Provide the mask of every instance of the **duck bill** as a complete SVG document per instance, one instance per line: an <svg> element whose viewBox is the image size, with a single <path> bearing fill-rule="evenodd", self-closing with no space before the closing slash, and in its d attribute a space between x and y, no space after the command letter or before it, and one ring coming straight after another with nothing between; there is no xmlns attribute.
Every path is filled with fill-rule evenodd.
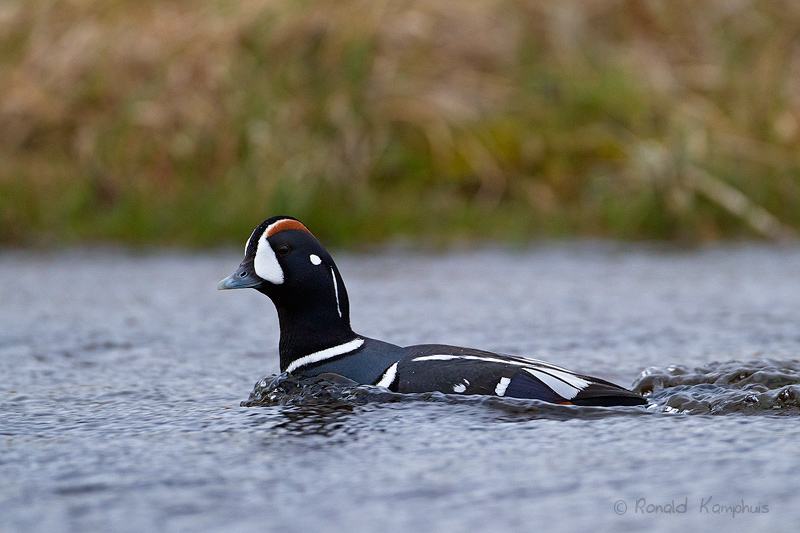
<svg viewBox="0 0 800 533"><path fill-rule="evenodd" d="M217 286L218 290L238 289L249 288L256 288L264 281L254 273L252 262L248 262L242 264L234 273L220 281Z"/></svg>

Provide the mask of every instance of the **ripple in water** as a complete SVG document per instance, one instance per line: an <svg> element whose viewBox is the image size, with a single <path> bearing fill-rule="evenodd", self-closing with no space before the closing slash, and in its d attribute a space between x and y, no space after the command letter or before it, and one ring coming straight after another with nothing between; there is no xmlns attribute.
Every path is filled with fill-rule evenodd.
<svg viewBox="0 0 800 533"><path fill-rule="evenodd" d="M651 367L642 372L633 384L633 390L646 396L653 406L662 410L694 414L728 414L732 413L796 415L800 414L800 360L787 360L756 359L748 361L736 361L714 362L698 367L675 365L664 368Z"/></svg>
<svg viewBox="0 0 800 533"><path fill-rule="evenodd" d="M248 400L240 403L244 407L267 406L301 407L327 410L331 412L352 409L358 406L379 406L389 404L428 402L461 406L485 407L498 411L502 420L517 419L549 418L553 419L594 418L617 414L647 414L647 410L641 407L595 407L560 405L534 400L478 395L457 395L438 392L416 393L395 393L380 387L359 384L338 376L322 375L311 378L298 378L285 373L264 378L257 383Z"/></svg>
<svg viewBox="0 0 800 533"><path fill-rule="evenodd" d="M634 383L632 389L648 398L649 405L645 407L590 407L557 405L539 401L488 396L461 396L437 392L410 394L393 393L383 388L358 384L341 377L324 375L302 379L287 374L273 375L258 381L248 400L240 403L244 407L277 406L311 408L327 412L350 411L359 406L420 402L429 402L483 406L498 410L515 418L595 418L604 416L667 413L702 414L740 414L800 415L800 360L778 361L764 358L750 361L713 362L700 367L675 365L664 368L651 367L642 372Z"/></svg>

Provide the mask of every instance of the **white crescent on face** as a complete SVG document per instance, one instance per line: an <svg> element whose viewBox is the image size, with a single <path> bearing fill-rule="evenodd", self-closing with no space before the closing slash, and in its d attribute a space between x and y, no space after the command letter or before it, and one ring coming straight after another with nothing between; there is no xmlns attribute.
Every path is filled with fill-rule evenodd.
<svg viewBox="0 0 800 533"><path fill-rule="evenodd" d="M265 280L276 285L284 283L284 273L272 248L267 239L267 232L265 231L259 239L254 260L254 267L256 275Z"/></svg>

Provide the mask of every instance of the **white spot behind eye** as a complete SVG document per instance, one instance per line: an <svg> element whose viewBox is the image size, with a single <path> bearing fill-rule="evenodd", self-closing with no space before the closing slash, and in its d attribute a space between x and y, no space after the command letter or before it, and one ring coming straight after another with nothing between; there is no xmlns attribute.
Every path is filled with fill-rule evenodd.
<svg viewBox="0 0 800 533"><path fill-rule="evenodd" d="M454 392L459 393L464 393L466 389L466 385L462 383L458 383L453 386L453 388Z"/></svg>
<svg viewBox="0 0 800 533"><path fill-rule="evenodd" d="M309 257L312 264L315 265L319 265L321 264L321 260L320 257L315 254L311 254Z"/></svg>
<svg viewBox="0 0 800 533"><path fill-rule="evenodd" d="M254 263L255 273L261 278L276 285L284 283L284 273L273 250L265 234L264 234L258 242Z"/></svg>

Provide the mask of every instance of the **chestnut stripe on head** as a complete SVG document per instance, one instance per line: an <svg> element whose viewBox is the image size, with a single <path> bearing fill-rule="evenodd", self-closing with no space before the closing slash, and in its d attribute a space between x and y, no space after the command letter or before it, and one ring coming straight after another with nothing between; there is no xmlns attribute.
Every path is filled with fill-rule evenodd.
<svg viewBox="0 0 800 533"><path fill-rule="evenodd" d="M293 219L282 219L272 224L266 228L265 233L266 237L268 238L277 233L283 231L296 229L301 230L313 235L301 222Z"/></svg>
<svg viewBox="0 0 800 533"><path fill-rule="evenodd" d="M300 222L294 219L288 218L283 218L274 222L265 228L258 241L256 248L254 260L254 269L256 274L263 279L276 285L281 285L284 281L284 272L268 240L268 238L280 232L290 230L299 230L304 231L313 236L309 230Z"/></svg>

